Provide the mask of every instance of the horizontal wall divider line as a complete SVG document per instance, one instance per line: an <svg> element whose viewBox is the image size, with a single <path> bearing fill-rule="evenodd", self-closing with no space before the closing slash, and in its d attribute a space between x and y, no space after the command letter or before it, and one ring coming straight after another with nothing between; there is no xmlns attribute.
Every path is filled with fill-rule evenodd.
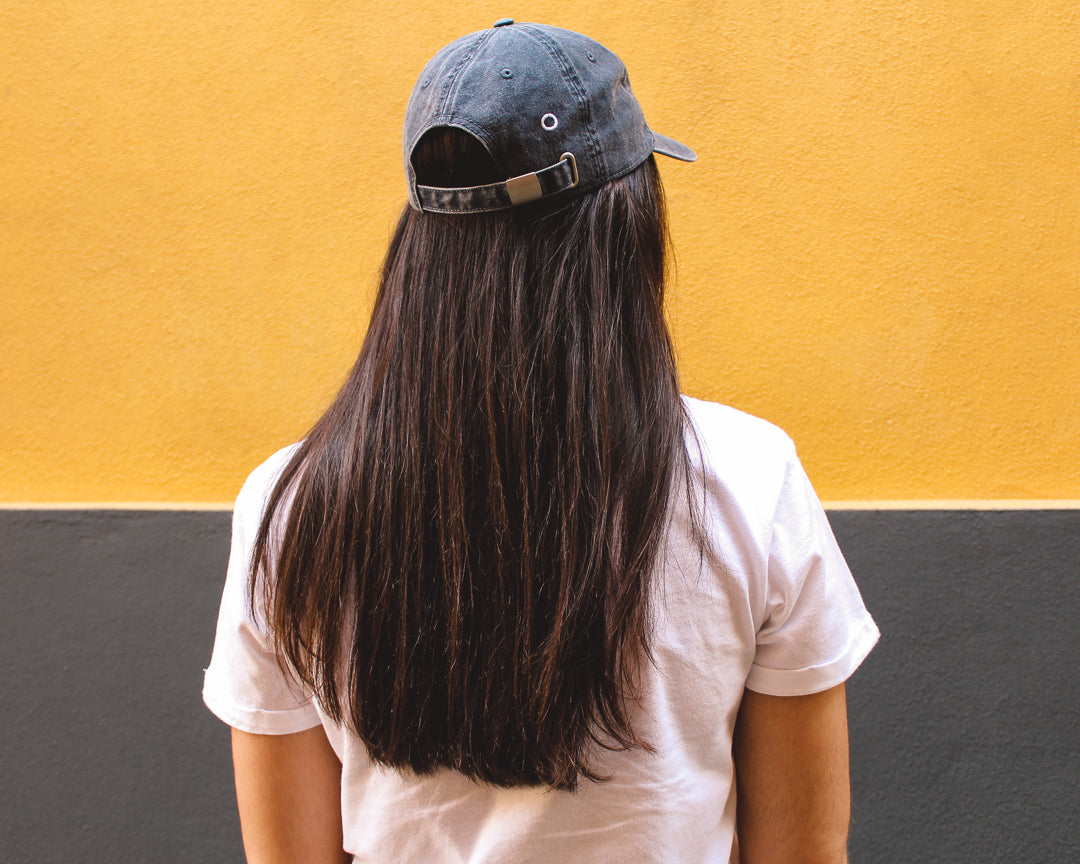
<svg viewBox="0 0 1080 864"><path fill-rule="evenodd" d="M145 501L136 502L0 502L0 510L12 511L17 510L35 511L40 510L73 511L77 510L170 511L221 511L232 512L234 502L169 502Z"/></svg>
<svg viewBox="0 0 1080 864"><path fill-rule="evenodd" d="M900 500L885 499L881 500L824 500L823 504L826 510L838 511L861 510L1080 510L1080 499L922 499ZM172 502L144 501L140 502L0 502L0 511L75 511L79 510L136 511L232 511L233 502Z"/></svg>
<svg viewBox="0 0 1080 864"><path fill-rule="evenodd" d="M1080 509L1080 499L931 499L887 500L824 500L823 504L826 510L1069 510Z"/></svg>

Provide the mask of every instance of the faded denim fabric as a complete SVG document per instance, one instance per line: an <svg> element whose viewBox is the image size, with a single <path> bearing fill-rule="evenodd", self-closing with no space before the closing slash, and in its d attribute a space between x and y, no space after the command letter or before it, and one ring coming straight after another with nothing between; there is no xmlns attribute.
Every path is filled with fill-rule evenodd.
<svg viewBox="0 0 1080 864"><path fill-rule="evenodd" d="M511 23L504 19L492 28L459 38L438 52L425 67L413 91L406 110L403 145L410 203L414 208L451 212L476 212L513 206L504 184L450 190L426 187L419 191L410 155L423 134L431 129L446 126L460 128L480 140L507 179L553 168L567 152L575 157L579 183L564 185L565 175L540 180L545 194L572 194L594 189L635 169L654 151L686 161L697 159L692 149L649 130L641 109L630 88L626 67L618 57L595 41L581 34L545 25Z"/></svg>

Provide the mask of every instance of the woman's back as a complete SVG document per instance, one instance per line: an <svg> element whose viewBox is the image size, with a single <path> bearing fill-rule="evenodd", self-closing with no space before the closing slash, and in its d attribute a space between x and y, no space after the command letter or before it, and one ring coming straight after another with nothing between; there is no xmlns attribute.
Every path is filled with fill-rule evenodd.
<svg viewBox="0 0 1080 864"><path fill-rule="evenodd" d="M728 861L736 819L732 738L745 689L781 696L820 692L842 683L877 637L789 440L775 427L728 408L681 398L663 310L666 236L663 198L652 151L692 160L693 152L647 128L619 60L593 41L565 30L503 23L450 44L430 62L413 93L406 119L406 168L411 198L389 247L370 327L349 380L306 438L254 471L236 503L232 557L204 699L237 733L237 781L257 803L240 805L259 837L274 830L278 811L301 834L306 821L286 814L313 774L302 762L284 771L275 747L250 736L296 735L321 727L320 798L340 808L344 850L364 862L514 861Z"/></svg>
<svg viewBox="0 0 1080 864"><path fill-rule="evenodd" d="M237 532L214 661L207 673L206 699L232 725L261 733L286 732L321 722L342 765L342 806L345 847L362 862L425 861L501 862L608 861L620 855L636 862L727 862L735 826L732 736L744 686L780 696L822 691L845 680L871 648L877 636L789 439L773 425L723 406L686 399L694 433L688 432L692 477L708 541L704 553L685 498L673 495L661 558L652 579L650 643L653 660L645 669L640 697L630 716L636 730L655 750L595 751L595 769L607 782L583 782L573 794L533 786L502 790L446 769L422 777L373 763L363 742L325 714L303 688L285 687L264 626L244 613L246 545L257 531L262 505L292 449L279 452L252 475L237 501ZM263 705L259 713L226 708L246 699ZM237 632L248 636L246 649L232 654Z"/></svg>

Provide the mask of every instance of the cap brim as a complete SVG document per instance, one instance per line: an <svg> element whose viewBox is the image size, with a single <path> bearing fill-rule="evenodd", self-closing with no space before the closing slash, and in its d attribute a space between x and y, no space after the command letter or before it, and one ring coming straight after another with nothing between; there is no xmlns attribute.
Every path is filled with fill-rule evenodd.
<svg viewBox="0 0 1080 864"><path fill-rule="evenodd" d="M653 152L659 153L682 161L692 162L696 161L697 157L694 151L685 145L671 138L652 131L654 139Z"/></svg>

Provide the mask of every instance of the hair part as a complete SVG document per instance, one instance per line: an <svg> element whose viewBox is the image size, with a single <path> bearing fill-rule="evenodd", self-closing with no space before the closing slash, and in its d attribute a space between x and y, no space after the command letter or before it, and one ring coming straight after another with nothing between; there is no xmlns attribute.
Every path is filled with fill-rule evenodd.
<svg viewBox="0 0 1080 864"><path fill-rule="evenodd" d="M640 168L594 191L488 214L440 215L405 208L391 240L372 317L359 357L334 402L303 441L272 491L255 543L250 586L253 602L261 597L282 663L313 691L330 718L349 724L378 763L423 774L445 767L494 785L575 788L580 778L603 780L592 767L596 749L651 748L632 727L631 712L648 655L649 588L658 564L672 491L687 466L683 408L662 304L667 233L660 177L651 156ZM421 183L467 186L500 178L479 142L459 130L439 130L422 141L413 160Z"/></svg>

